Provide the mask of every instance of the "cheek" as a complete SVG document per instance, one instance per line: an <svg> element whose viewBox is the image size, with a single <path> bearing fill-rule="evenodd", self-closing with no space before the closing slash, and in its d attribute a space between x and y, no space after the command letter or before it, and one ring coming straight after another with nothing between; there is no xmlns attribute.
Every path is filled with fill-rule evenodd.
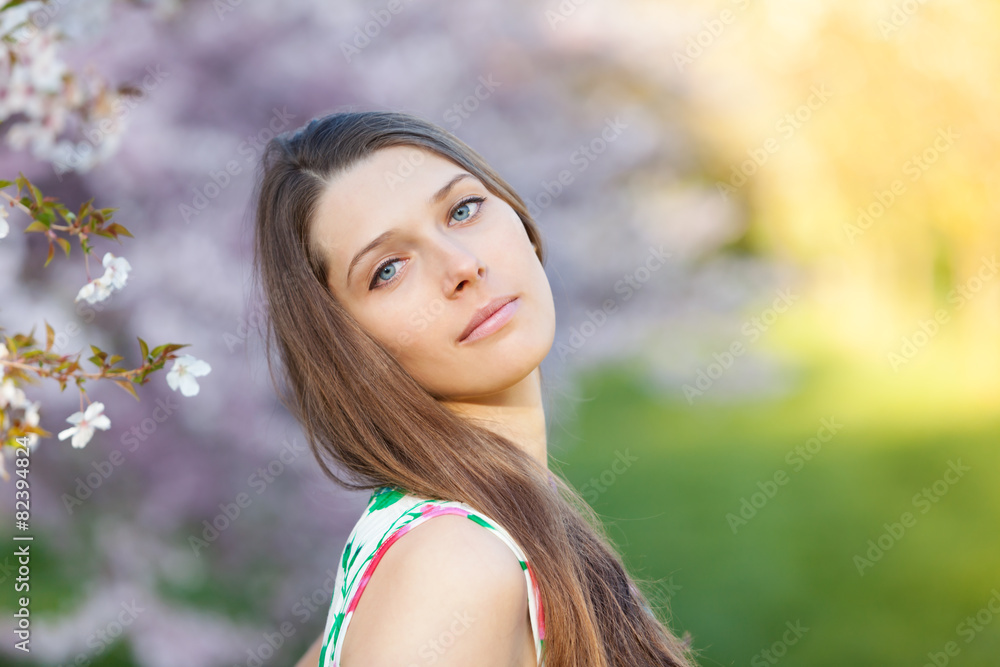
<svg viewBox="0 0 1000 667"><path fill-rule="evenodd" d="M388 317L381 312L368 330L401 362L410 359L426 357L428 353L437 347L434 342L440 334L444 325L443 317L444 307L440 301L432 301L422 306L412 306L401 312L397 312Z"/></svg>

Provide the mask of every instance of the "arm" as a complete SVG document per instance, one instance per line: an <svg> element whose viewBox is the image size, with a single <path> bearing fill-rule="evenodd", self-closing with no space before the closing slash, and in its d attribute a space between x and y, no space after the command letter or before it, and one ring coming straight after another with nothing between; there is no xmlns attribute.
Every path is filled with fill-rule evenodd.
<svg viewBox="0 0 1000 667"><path fill-rule="evenodd" d="M318 666L324 638L322 632L316 640L303 656L295 665L295 667L316 667Z"/></svg>
<svg viewBox="0 0 1000 667"><path fill-rule="evenodd" d="M483 667L505 667L523 663L528 648L535 658L528 616L526 578L513 552L490 532L464 516L444 515L431 518L400 538L384 555L363 593L344 638L341 667L394 667L432 662L439 667L466 667L471 664Z"/></svg>

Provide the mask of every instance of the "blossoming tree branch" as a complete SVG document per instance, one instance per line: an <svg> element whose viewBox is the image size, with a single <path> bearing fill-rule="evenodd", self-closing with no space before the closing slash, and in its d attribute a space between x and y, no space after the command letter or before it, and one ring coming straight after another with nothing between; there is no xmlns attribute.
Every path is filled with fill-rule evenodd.
<svg viewBox="0 0 1000 667"><path fill-rule="evenodd" d="M17 113L24 119L10 128L5 138L12 148L24 148L30 139L33 155L57 165L57 175L68 168L85 172L113 152L121 130L121 104L134 88L126 84L113 91L102 79L79 82L55 53L61 35L51 19L52 5L42 0L27 2L13 1L0 5L0 85L6 94L0 100L0 123ZM124 357L90 345L91 355L86 360L97 369L88 373L80 364L82 352L70 356L52 353L55 330L45 321L45 345L35 338L35 327L28 333L3 334L7 330L0 325L0 476L9 481L4 462L17 446L32 452L39 439L53 435L40 427L40 402L30 400L21 386L45 379L55 380L63 391L72 380L80 392L80 410L65 418L70 426L57 434L60 441L69 438L73 448L83 448L98 430L108 430L112 424L102 402L92 402L86 397L85 383L109 379L139 400L134 385L142 385L169 361L175 362L165 378L169 387L189 397L199 393L198 377L210 373L210 365L188 354L176 355L186 344L167 343L151 349L143 338L137 337L142 364L134 368L117 368ZM90 239L100 237L121 241L119 236L135 237L123 226L111 220L115 208L94 208L90 199L73 212L53 196L46 196L21 172L14 181L0 180L0 241L10 234L10 210L18 210L31 220L23 232L44 234L49 244L45 267L52 261L57 245L69 258L74 236L83 251L86 280L74 300L96 303L125 288L131 266L126 259L106 251L101 262L102 274L92 278L90 256L96 255ZM64 137L69 116L80 118L79 134L86 125L101 122L103 144L96 147ZM107 125L111 113L115 113L114 123Z"/></svg>

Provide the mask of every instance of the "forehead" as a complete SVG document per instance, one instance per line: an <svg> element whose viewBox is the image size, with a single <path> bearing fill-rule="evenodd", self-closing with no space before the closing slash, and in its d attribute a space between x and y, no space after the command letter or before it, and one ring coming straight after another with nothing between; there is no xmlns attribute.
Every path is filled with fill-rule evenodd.
<svg viewBox="0 0 1000 667"><path fill-rule="evenodd" d="M462 170L456 164L434 152L421 146L400 145L379 149L335 177L328 189L339 190L341 194L352 192L359 188L386 194L396 194L419 188L421 183L432 181L444 173L455 173Z"/></svg>
<svg viewBox="0 0 1000 667"><path fill-rule="evenodd" d="M330 278L346 276L348 262L355 252L384 231L403 225L428 207L428 198L453 176L466 170L426 148L406 145L380 149L335 177L325 188L318 202L310 231L316 250L327 256Z"/></svg>

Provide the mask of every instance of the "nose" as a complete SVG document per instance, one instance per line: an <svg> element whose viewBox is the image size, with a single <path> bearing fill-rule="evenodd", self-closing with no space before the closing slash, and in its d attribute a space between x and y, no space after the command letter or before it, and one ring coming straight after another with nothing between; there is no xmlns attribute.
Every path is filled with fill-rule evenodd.
<svg viewBox="0 0 1000 667"><path fill-rule="evenodd" d="M453 239L446 238L441 241L439 249L439 254L442 264L443 293L448 296L460 291L477 282L486 275L486 266L478 254Z"/></svg>

